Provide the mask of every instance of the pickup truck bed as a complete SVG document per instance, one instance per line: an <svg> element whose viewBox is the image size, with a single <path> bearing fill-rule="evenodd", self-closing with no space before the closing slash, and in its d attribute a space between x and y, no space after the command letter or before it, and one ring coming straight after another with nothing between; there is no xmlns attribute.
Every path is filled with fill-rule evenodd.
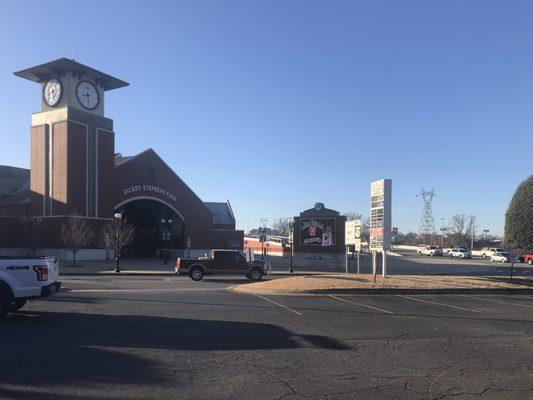
<svg viewBox="0 0 533 400"><path fill-rule="evenodd" d="M0 257L0 319L9 312L19 310L28 300L52 295L61 289L61 282L58 281L59 273L58 259L54 257Z"/></svg>

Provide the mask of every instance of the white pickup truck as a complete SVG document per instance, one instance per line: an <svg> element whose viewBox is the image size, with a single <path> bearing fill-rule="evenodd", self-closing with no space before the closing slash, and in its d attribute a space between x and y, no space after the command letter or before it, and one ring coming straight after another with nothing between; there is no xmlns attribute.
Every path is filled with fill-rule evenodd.
<svg viewBox="0 0 533 400"><path fill-rule="evenodd" d="M61 289L61 283L57 280L59 276L59 269L57 257L0 257L0 319L10 312L16 311L22 308L28 300L49 296L54 294Z"/></svg>

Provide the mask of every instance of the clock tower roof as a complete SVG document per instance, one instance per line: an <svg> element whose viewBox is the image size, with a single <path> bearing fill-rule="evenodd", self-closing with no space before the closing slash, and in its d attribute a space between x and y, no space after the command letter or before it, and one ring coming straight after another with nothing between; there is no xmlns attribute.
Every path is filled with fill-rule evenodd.
<svg viewBox="0 0 533 400"><path fill-rule="evenodd" d="M79 78L89 78L102 87L106 91L128 86L130 84L121 80L92 68L84 65L72 59L62 58L50 62L19 71L14 73L16 76L36 82L41 83L53 78L58 78L64 75L68 71Z"/></svg>

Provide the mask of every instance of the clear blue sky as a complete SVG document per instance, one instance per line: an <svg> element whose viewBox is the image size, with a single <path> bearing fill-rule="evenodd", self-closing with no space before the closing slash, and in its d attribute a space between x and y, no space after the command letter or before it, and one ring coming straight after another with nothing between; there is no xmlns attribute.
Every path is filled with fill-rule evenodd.
<svg viewBox="0 0 533 400"><path fill-rule="evenodd" d="M319 201L334 209L368 214L370 181L382 178L393 179L393 224L402 231L417 230L422 204L416 196L422 186L438 193L433 205L436 224L455 213L476 214L479 228L502 234L504 213L516 186L533 171L533 1L406 1L168 1L107 1L3 1L1 5L0 44L0 114L2 118L0 164L29 167L29 134L30 114L39 110L40 93L37 85L13 76L11 72L66 56L130 82L131 86L106 94L106 115L115 120L117 151L132 155L152 146L204 201L231 200L240 228L255 227L261 217L275 218L295 215Z"/></svg>

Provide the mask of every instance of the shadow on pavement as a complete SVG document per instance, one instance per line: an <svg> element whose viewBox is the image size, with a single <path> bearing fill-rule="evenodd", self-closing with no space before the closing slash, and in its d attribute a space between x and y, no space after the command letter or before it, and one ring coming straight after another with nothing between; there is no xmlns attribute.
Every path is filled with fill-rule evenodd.
<svg viewBox="0 0 533 400"><path fill-rule="evenodd" d="M0 398L20 399L31 398L62 398L54 393L51 397L31 392L23 388L39 389L47 387L81 385L86 388L91 385L106 384L148 384L152 385L165 382L165 368L181 368L181 357L177 352L287 349L305 347L340 350L350 349L346 345L332 338L316 335L298 335L278 326L266 323L203 320L132 315L109 315L72 313L34 312L26 314L21 312L13 315L0 322ZM153 353L161 350L174 352L177 366L160 365Z"/></svg>

